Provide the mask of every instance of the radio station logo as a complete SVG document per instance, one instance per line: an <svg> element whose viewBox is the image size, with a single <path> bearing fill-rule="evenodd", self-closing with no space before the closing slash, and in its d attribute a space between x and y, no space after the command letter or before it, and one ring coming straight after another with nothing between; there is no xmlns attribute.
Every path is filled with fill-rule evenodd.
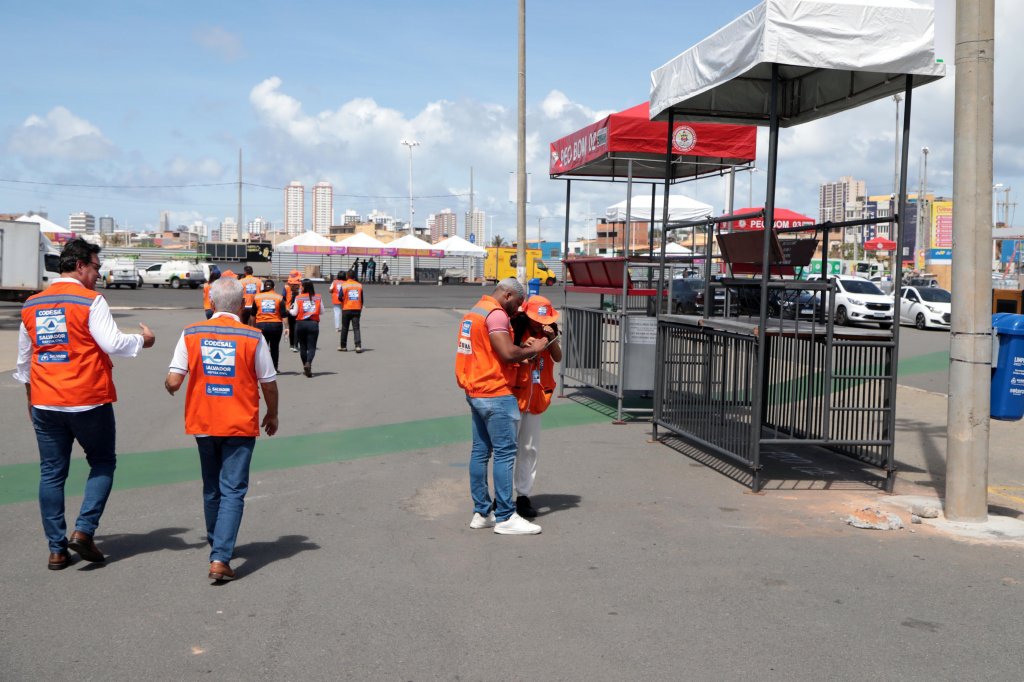
<svg viewBox="0 0 1024 682"><path fill-rule="evenodd" d="M204 372L207 376L230 377L235 376L236 342L210 339L202 339L201 352Z"/></svg>
<svg viewBox="0 0 1024 682"><path fill-rule="evenodd" d="M66 315L64 308L36 310L36 345L43 346L68 343Z"/></svg>

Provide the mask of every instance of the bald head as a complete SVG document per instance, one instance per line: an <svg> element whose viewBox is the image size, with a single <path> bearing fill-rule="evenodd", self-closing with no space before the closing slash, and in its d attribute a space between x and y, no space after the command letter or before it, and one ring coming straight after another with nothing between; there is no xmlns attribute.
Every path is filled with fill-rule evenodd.
<svg viewBox="0 0 1024 682"><path fill-rule="evenodd" d="M498 302L509 316L514 315L526 298L526 291L522 284L515 278L510 277L499 281L492 295L494 299Z"/></svg>

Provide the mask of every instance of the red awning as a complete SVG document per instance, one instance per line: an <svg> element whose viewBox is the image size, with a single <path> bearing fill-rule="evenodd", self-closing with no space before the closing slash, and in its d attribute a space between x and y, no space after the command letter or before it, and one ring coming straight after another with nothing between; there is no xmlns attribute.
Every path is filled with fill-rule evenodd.
<svg viewBox="0 0 1024 682"><path fill-rule="evenodd" d="M774 228L782 229L816 224L816 220L788 209L776 207L774 211ZM764 222L761 217L749 220L741 220L731 223L722 223L723 228L734 230L764 230ZM732 215L738 215L760 211L761 207L735 209Z"/></svg>
<svg viewBox="0 0 1024 682"><path fill-rule="evenodd" d="M627 174L627 160L633 160L633 178L662 180L665 176L665 167L667 123L649 121L649 104L645 102L624 111L616 113L560 139L550 145L550 176L554 178L579 176L586 177L625 178ZM674 126L673 154L680 158L673 165L672 180L720 173L733 166L748 163L756 159L756 126L677 122Z"/></svg>
<svg viewBox="0 0 1024 682"><path fill-rule="evenodd" d="M878 237L864 242L864 249L867 251L892 251L896 249L896 243L883 237Z"/></svg>

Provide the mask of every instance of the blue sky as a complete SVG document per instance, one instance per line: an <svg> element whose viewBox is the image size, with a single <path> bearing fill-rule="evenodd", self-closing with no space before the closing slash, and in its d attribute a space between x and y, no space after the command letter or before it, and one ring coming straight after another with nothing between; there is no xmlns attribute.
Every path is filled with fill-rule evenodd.
<svg viewBox="0 0 1024 682"><path fill-rule="evenodd" d="M5 10L5 48L9 67L0 72L0 213L44 209L60 224L76 210L111 216L137 230L156 225L161 210L170 210L176 223L201 219L212 225L235 212L236 188L114 189L111 185L171 185L234 182L238 147L245 149L245 181L275 189L246 187L244 215L281 223L283 186L295 178L309 187L323 178L335 184L335 211L379 209L407 217L408 152L398 140L411 137L423 144L414 150L416 222L444 208L466 211L470 166L474 169L476 204L495 216L494 229L511 236L516 213L507 200L507 174L515 168L516 0L384 2L282 3L212 3L96 2L85 5L26 3ZM529 165L534 183L528 223L531 236L540 218L545 237L561 234L565 183L546 178L547 144L605 114L648 99L650 71L756 4L753 0L722 0L714 3L653 0L630 6L605 0L528 2L527 64ZM889 192L894 134L892 102L880 102L847 116L785 132L780 202L814 216L818 183L851 173L866 180L870 192ZM930 146L929 186L947 193L951 190L952 78L921 90L910 147ZM1016 45L997 34L997 181L1024 187L1015 103L1021 99L1010 85L1021 77ZM596 215L625 196L625 187L576 182L573 216ZM680 189L721 209L725 193L719 180L704 180ZM940 49L952 66L952 0L939 0ZM1000 0L1000 27L1019 25L1024 16L1018 4ZM29 185L9 180L105 186L98 188ZM737 190L745 198L745 179Z"/></svg>

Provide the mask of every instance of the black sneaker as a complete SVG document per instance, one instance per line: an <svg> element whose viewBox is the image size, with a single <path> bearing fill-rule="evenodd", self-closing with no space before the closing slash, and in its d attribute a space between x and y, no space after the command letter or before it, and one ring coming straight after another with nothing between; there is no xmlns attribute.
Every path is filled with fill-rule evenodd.
<svg viewBox="0 0 1024 682"><path fill-rule="evenodd" d="M526 496L521 495L516 498L516 511L518 515L524 518L531 519L536 518L537 514L536 510L531 505L530 499Z"/></svg>

